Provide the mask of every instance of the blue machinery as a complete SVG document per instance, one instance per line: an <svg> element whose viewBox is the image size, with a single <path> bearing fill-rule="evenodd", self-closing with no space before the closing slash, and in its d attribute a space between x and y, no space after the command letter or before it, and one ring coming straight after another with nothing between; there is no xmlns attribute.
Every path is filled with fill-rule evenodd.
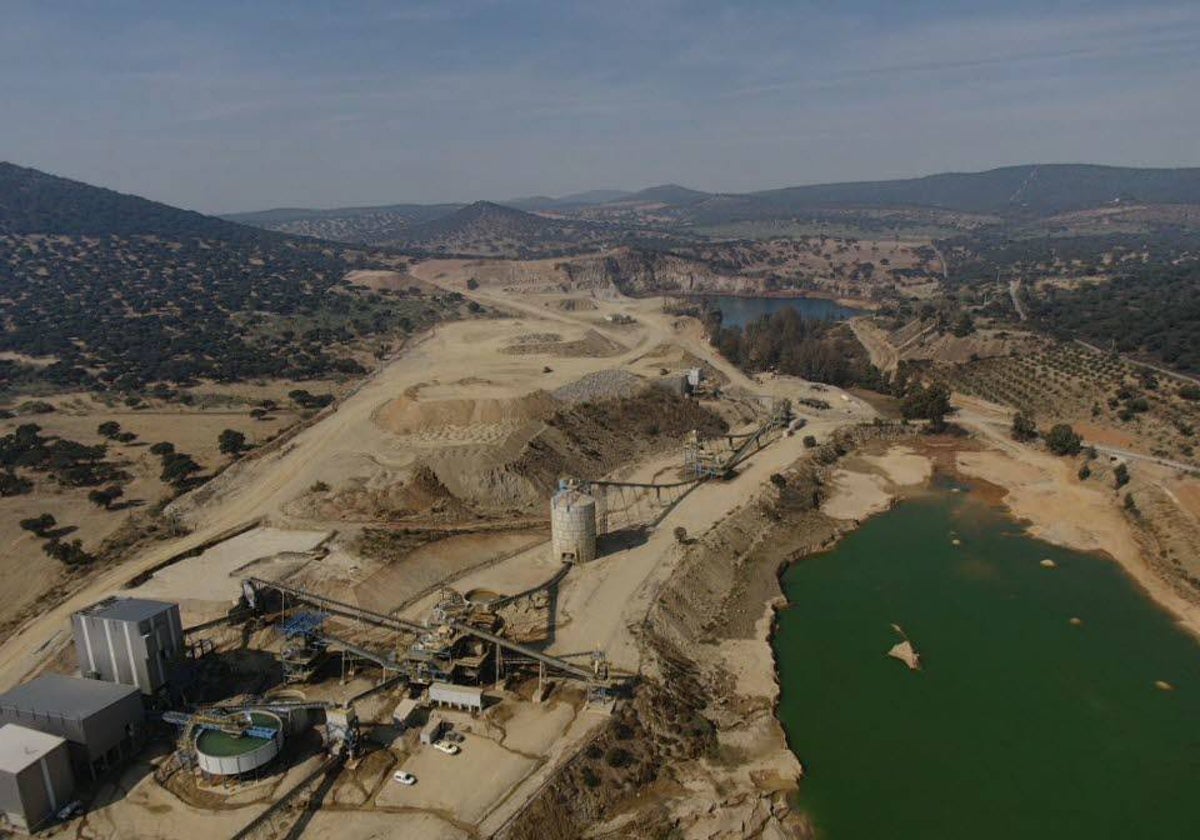
<svg viewBox="0 0 1200 840"><path fill-rule="evenodd" d="M249 711L242 711L225 714L199 712L191 714L175 711L167 711L162 714L161 719L165 722L184 728L185 732L191 732L197 730L215 730L234 737L250 737L268 739L275 737L276 729L255 725Z"/></svg>

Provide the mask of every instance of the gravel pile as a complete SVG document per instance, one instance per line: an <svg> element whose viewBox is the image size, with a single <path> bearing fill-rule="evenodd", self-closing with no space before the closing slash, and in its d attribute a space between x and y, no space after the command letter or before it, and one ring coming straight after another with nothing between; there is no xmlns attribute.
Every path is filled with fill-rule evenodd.
<svg viewBox="0 0 1200 840"><path fill-rule="evenodd" d="M635 395L645 387L644 380L632 373L618 368L591 373L569 384L555 390L551 393L556 399L571 404Z"/></svg>

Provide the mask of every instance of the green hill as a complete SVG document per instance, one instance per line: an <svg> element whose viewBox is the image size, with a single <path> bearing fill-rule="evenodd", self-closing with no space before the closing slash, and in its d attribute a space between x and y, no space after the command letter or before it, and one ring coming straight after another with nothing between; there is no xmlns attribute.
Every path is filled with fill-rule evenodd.
<svg viewBox="0 0 1200 840"><path fill-rule="evenodd" d="M1200 168L1158 169L1131 168L1076 164L1010 166L977 173L944 173L915 179L811 185L758 192L747 195L761 211L788 212L818 207L929 207L954 211L1015 216L1048 216L1064 212L1097 208L1117 203L1176 204L1200 204Z"/></svg>
<svg viewBox="0 0 1200 840"><path fill-rule="evenodd" d="M78 235L158 235L168 237L207 237L233 241L257 240L269 235L257 229L104 188L94 186L5 162L0 162L0 233Z"/></svg>
<svg viewBox="0 0 1200 840"><path fill-rule="evenodd" d="M0 166L0 350L38 359L38 364L0 359L0 392L11 394L26 388L85 389L137 393L160 382L189 386L206 379L226 382L271 377L293 380L363 373L363 361L383 342L458 312L458 301L406 291L384 296L350 284L345 277L354 269L403 269L404 261L393 254L268 232L9 164Z"/></svg>

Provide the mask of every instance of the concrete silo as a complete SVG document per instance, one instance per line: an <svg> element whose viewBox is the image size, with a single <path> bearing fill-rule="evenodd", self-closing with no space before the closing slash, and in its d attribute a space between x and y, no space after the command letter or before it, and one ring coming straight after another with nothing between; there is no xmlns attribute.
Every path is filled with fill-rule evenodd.
<svg viewBox="0 0 1200 840"><path fill-rule="evenodd" d="M551 501L552 552L555 558L564 562L584 563L596 559L596 500L582 489L578 482L565 480L560 482L560 488Z"/></svg>

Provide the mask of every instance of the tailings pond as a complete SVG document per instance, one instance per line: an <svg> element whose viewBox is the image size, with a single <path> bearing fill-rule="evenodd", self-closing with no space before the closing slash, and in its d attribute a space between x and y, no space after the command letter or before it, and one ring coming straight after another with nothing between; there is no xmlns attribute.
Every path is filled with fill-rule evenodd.
<svg viewBox="0 0 1200 840"><path fill-rule="evenodd" d="M843 306L835 301L821 298L793 297L746 297L717 295L703 297L701 301L723 312L722 324L727 327L742 326L788 308L795 309L806 318L821 320L845 320L865 313L861 310Z"/></svg>
<svg viewBox="0 0 1200 840"><path fill-rule="evenodd" d="M780 613L775 641L782 691L779 716L806 771L798 802L828 840L1031 838L1200 838L1200 646L1151 601L1113 561L1036 541L1002 511L986 504L964 487L941 486L868 521L829 552L799 561L783 577L790 606ZM924 660L917 672L885 654L901 638L891 625L900 624Z"/></svg>

